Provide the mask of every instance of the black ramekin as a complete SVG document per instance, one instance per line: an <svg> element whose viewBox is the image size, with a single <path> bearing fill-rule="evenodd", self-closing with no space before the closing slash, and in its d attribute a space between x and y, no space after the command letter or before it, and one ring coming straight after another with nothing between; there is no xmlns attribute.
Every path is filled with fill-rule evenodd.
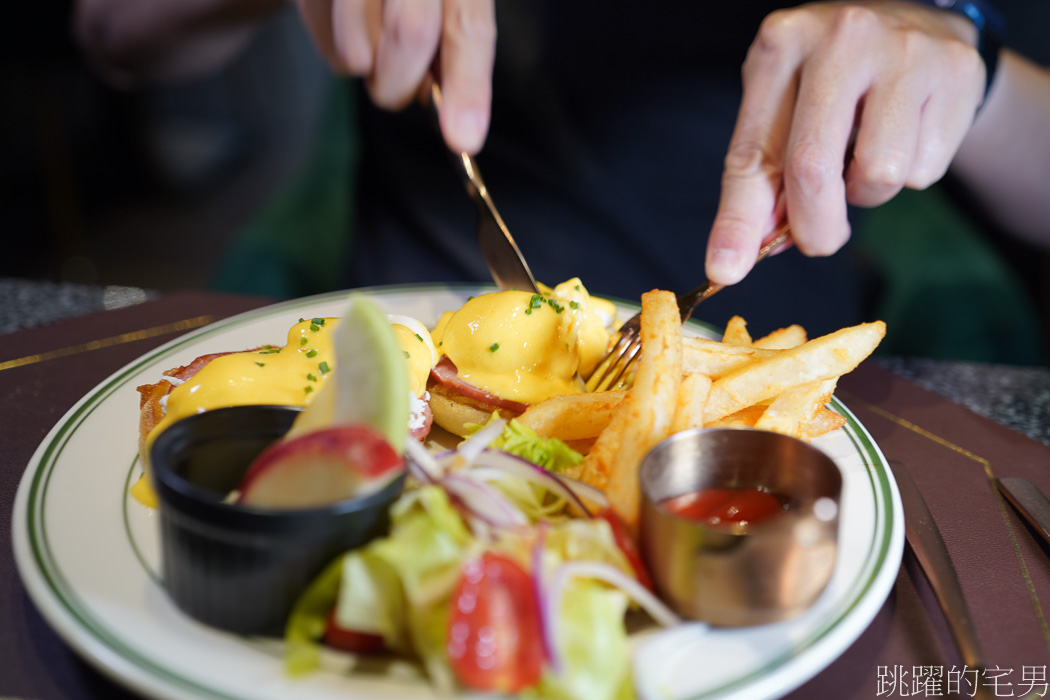
<svg viewBox="0 0 1050 700"><path fill-rule="evenodd" d="M250 463L265 447L287 432L299 409L279 406L239 406L203 412L174 423L156 438L150 453L152 480L159 499L163 583L173 601L190 617L211 626L239 634L276 636L282 634L286 620L297 597L326 564L343 553L388 532L390 504L400 495L405 481L403 475L378 492L362 498L345 500L323 508L292 510L257 509L224 501L237 486Z"/></svg>

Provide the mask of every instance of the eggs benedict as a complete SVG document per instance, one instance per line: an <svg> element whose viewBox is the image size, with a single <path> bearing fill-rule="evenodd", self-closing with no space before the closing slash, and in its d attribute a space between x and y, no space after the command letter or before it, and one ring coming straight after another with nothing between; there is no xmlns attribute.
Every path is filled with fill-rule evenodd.
<svg viewBox="0 0 1050 700"><path fill-rule="evenodd" d="M576 277L553 288L542 287L540 293L513 291L494 292L469 299L458 311L444 313L432 333L441 357L432 370L429 387L435 422L456 435L467 435L469 425L485 423L494 410L504 417L519 415L529 405L553 396L585 392L580 375L589 373L604 357L616 316L615 306L606 300L591 297Z"/></svg>
<svg viewBox="0 0 1050 700"><path fill-rule="evenodd" d="M176 421L191 415L222 407L241 405L275 405L308 406L336 370L332 332L339 324L339 318L299 319L289 330L285 346L265 346L247 351L211 354L197 358L189 365L166 371L158 383L138 387L140 398L139 454L144 471L148 471L148 456L154 437ZM409 369L409 385L412 393L409 428L412 435L421 441L429 431L433 419L428 404L427 383L431 370L438 358L438 353L425 326L417 320L406 316L392 316L390 320ZM145 505L155 506L155 497L145 473L132 488L132 494Z"/></svg>

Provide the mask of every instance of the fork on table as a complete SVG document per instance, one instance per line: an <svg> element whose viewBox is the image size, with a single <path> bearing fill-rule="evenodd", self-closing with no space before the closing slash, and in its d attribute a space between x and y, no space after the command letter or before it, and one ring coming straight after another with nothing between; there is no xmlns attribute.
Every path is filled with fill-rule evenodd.
<svg viewBox="0 0 1050 700"><path fill-rule="evenodd" d="M640 326L641 316L640 312L629 319L620 327L616 341L585 383L589 392L604 391L627 388L633 380L635 364L640 354L642 343L640 335ZM724 287L709 281L683 295L678 295L677 299L683 323L690 318L696 307L703 301ZM764 259L784 245L790 238L790 229L786 220L776 228L771 239L761 247L756 259L756 263Z"/></svg>

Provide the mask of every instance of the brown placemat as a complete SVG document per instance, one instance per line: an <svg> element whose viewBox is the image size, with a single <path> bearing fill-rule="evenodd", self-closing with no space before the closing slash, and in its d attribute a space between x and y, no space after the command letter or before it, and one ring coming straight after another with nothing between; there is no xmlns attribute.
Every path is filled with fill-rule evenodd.
<svg viewBox="0 0 1050 700"><path fill-rule="evenodd" d="M1050 631L1047 624L1050 602L1050 553L997 492L992 479L1002 476L1025 476L1050 494L1050 448L1004 427L900 378L868 362L840 382L838 396L869 431L888 459L904 461L938 524L960 579L990 671L976 678L1001 697L1022 697L1033 690L1045 691L1050 654ZM963 669L932 591L910 552L906 549L897 584L869 629L827 670L789 696L793 700L824 698L926 697L970 695L974 674L955 675ZM919 683L916 666L928 666L927 672L940 673L940 682Z"/></svg>
<svg viewBox="0 0 1050 700"><path fill-rule="evenodd" d="M1000 696L1021 696L1033 686L1041 691L1050 659L1050 637L1043 605L1050 605L1050 558L1036 538L993 490L992 476L1023 475L1050 493L1050 449L868 363L841 381L839 396L868 429L888 458L906 462L940 526L963 583L990 666L1001 668ZM179 333L267 303L267 299L184 292L140 305L0 337L0 538L0 695L27 698L128 698L135 697L84 664L43 621L26 594L13 565L10 540L10 515L16 486L34 450L57 420L82 396L117 369ZM949 671L961 667L936 602L920 571L907 551L896 586L870 627L831 667L791 694L790 699L949 696ZM943 671L940 688L928 684L914 693L915 665ZM907 686L889 686L891 680L905 679Z"/></svg>
<svg viewBox="0 0 1050 700"><path fill-rule="evenodd" d="M14 565L11 538L11 514L18 483L35 449L58 420L84 395L115 371L155 347L183 333L219 319L270 303L266 298L181 292L123 309L99 313L10 334L0 335L0 696L39 700L79 698L121 699L135 697L84 664L47 625L28 598Z"/></svg>

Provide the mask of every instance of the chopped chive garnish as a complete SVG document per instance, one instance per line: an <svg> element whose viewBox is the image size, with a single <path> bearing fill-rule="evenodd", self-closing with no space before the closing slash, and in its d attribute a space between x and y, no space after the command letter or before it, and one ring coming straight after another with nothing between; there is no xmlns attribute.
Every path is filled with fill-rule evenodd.
<svg viewBox="0 0 1050 700"><path fill-rule="evenodd" d="M312 324L319 326L323 326L325 323L325 319L323 318L312 318L311 320Z"/></svg>
<svg viewBox="0 0 1050 700"><path fill-rule="evenodd" d="M550 297L547 301L548 305L558 313L562 313L565 309L554 299Z"/></svg>
<svg viewBox="0 0 1050 700"><path fill-rule="evenodd" d="M488 348L490 352L494 352L500 348L499 343L494 343Z"/></svg>
<svg viewBox="0 0 1050 700"><path fill-rule="evenodd" d="M420 342L424 342L423 338L417 333L416 332L415 336Z"/></svg>
<svg viewBox="0 0 1050 700"><path fill-rule="evenodd" d="M577 301L571 300L569 302L569 307L574 310L578 309L580 305Z"/></svg>
<svg viewBox="0 0 1050 700"><path fill-rule="evenodd" d="M308 341L307 337L305 336L301 336L300 339L300 345L306 345Z"/></svg>
<svg viewBox="0 0 1050 700"><path fill-rule="evenodd" d="M255 362L256 365L260 367L264 367L265 365L265 363L261 362Z"/></svg>
<svg viewBox="0 0 1050 700"><path fill-rule="evenodd" d="M317 381L317 377L311 373L308 373L306 376L309 381L315 382Z"/></svg>
<svg viewBox="0 0 1050 700"><path fill-rule="evenodd" d="M575 290L579 291L581 288L582 287L578 284L576 285L575 286Z"/></svg>
<svg viewBox="0 0 1050 700"><path fill-rule="evenodd" d="M541 307L545 299L540 294L534 294L530 299L529 304L525 311L525 314L531 314L532 310Z"/></svg>
<svg viewBox="0 0 1050 700"><path fill-rule="evenodd" d="M309 385L308 385L304 387L305 394L306 393L310 393L313 391L313 387Z"/></svg>
<svg viewBox="0 0 1050 700"><path fill-rule="evenodd" d="M305 318L301 317L300 317L298 321L299 323L303 323L305 320Z"/></svg>
<svg viewBox="0 0 1050 700"><path fill-rule="evenodd" d="M316 332L320 330L320 326L319 325L315 323L311 323L310 330L314 332Z"/></svg>
<svg viewBox="0 0 1050 700"><path fill-rule="evenodd" d="M316 356L319 352L315 349L310 349L306 354L307 358L312 358Z"/></svg>
<svg viewBox="0 0 1050 700"><path fill-rule="evenodd" d="M269 349L265 349L258 352L258 354L275 354L280 352L280 348L271 348Z"/></svg>
<svg viewBox="0 0 1050 700"><path fill-rule="evenodd" d="M327 362L323 361L319 365L319 369L321 374L325 374L329 372L330 368Z"/></svg>
<svg viewBox="0 0 1050 700"><path fill-rule="evenodd" d="M407 351L403 351L403 354L406 359L410 358L411 357L409 352Z"/></svg>

